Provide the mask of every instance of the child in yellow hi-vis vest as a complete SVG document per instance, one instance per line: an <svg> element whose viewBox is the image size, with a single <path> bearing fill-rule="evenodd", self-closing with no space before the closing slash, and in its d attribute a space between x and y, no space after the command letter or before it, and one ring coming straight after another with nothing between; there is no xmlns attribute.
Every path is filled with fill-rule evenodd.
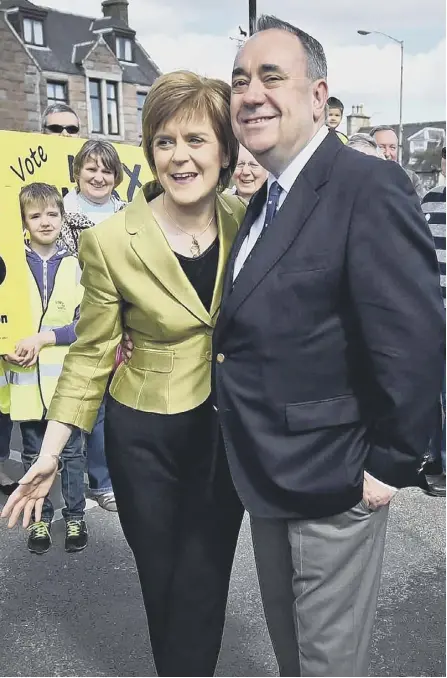
<svg viewBox="0 0 447 678"><path fill-rule="evenodd" d="M12 421L19 421L23 440L22 461L26 472L38 456L47 424L45 419L69 345L76 340L74 328L78 318L82 289L80 282L80 270L77 258L57 246L64 214L63 200L55 187L40 183L33 183L21 189L20 204L23 226L29 234L29 244L25 247L29 270L30 292L35 334L18 342L14 354L5 356L9 372L10 400L10 416ZM84 519L85 504L84 485L85 459L80 431L74 430L61 456L61 475L62 493L65 503L62 512L66 522L65 550L69 552L82 550L87 544L87 531ZM28 546L31 553L44 554L51 546L51 524L55 509L47 496L44 501L41 521L30 524Z"/></svg>

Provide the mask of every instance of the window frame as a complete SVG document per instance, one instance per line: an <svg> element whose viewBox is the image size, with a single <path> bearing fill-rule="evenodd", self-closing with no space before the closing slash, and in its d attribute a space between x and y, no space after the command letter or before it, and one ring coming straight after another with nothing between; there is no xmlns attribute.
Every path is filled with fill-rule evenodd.
<svg viewBox="0 0 447 678"><path fill-rule="evenodd" d="M39 47L45 47L46 45L44 26L44 22L43 20L25 16L22 20L22 35L24 43L28 45ZM42 42L36 42L35 25L37 24L40 26L42 39ZM31 31L31 40L27 40L25 30L26 32L26 25L29 24Z"/></svg>
<svg viewBox="0 0 447 678"><path fill-rule="evenodd" d="M91 132L95 134L104 134L104 117L103 112L102 89L102 80L95 78L88 78L88 82L89 86L88 90L89 94L90 119L91 121ZM100 129L95 129L94 124L94 117L93 113L92 100L98 101L99 109L99 113ZM91 84L94 83L98 86L98 96L92 96L91 89Z"/></svg>
<svg viewBox="0 0 447 678"><path fill-rule="evenodd" d="M59 81L51 79L46 79L47 95L47 105L51 105L53 103L62 103L69 104L68 89L68 81ZM57 86L62 86L64 94L64 98L62 99L54 97L50 97L48 90L50 86L56 87Z"/></svg>
<svg viewBox="0 0 447 678"><path fill-rule="evenodd" d="M116 35L115 38L115 50L118 60L128 63L134 63L134 45L132 39L124 36ZM131 58L127 58L129 55L126 54L127 50L126 48L128 45L130 49L130 57Z"/></svg>
<svg viewBox="0 0 447 678"><path fill-rule="evenodd" d="M124 141L125 137L125 125L124 110L123 85L121 76L101 71L87 70L85 75L88 110L88 133L101 138L109 139L112 141ZM101 130L94 129L94 125L92 101L97 100L96 96L91 98L91 82L95 82L99 84L100 99ZM117 125L117 131L113 133L110 123L115 118ZM115 98L113 99L107 95L109 94L108 86L112 86L114 90ZM114 116L113 109L109 112L111 100L115 102L115 109L116 113Z"/></svg>
<svg viewBox="0 0 447 678"><path fill-rule="evenodd" d="M118 83L117 81L105 80L105 99L106 109L107 129L106 134L109 136L119 137L121 132L120 127L120 111L119 98ZM110 132L111 126L109 120L109 102L114 102L116 109L116 114L117 132ZM113 88L114 94L114 98L109 98L109 86Z"/></svg>

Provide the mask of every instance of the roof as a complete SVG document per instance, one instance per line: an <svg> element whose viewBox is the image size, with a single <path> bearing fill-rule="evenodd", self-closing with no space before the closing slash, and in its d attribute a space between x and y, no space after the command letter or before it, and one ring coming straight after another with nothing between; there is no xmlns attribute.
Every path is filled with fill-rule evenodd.
<svg viewBox="0 0 447 678"><path fill-rule="evenodd" d="M37 6L28 0L0 0L0 9L5 10L12 9L17 7L25 9L36 10Z"/></svg>
<svg viewBox="0 0 447 678"><path fill-rule="evenodd" d="M95 31L104 30L112 28L117 29L124 32L131 33L135 35L135 31L132 30L125 22L120 19L115 19L111 17L102 17L102 18L94 20L91 25L90 30Z"/></svg>
<svg viewBox="0 0 447 678"><path fill-rule="evenodd" d="M87 56L92 49L96 42L92 40L85 43L76 44L73 46L72 57L72 62L75 64L82 64L83 61Z"/></svg>
<svg viewBox="0 0 447 678"><path fill-rule="evenodd" d="M82 61L96 42L104 30L117 28L120 33L127 32L131 38L136 33L123 22L109 17L100 19L72 14L40 6L32 3L28 0L0 0L0 10L4 10L19 6L23 10L40 8L47 12L44 29L48 49L35 48L31 45L26 45L29 51L38 63L42 70L74 75L82 73ZM156 65L135 40L135 64L127 64L120 62L123 70L122 77L125 82L150 86L161 72ZM86 43L90 43L90 47L86 48Z"/></svg>

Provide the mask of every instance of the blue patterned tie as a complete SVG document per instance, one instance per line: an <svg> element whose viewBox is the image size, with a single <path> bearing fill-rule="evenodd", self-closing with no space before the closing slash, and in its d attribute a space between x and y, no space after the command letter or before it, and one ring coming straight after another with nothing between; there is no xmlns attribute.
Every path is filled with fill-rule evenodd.
<svg viewBox="0 0 447 678"><path fill-rule="evenodd" d="M266 213L262 230L260 232L256 242L242 265L239 274L245 265L252 257L254 250L273 220L278 209L278 205L279 199L282 189L278 182L274 181L269 190L268 195ZM237 279L237 278L233 280L233 287Z"/></svg>
<svg viewBox="0 0 447 678"><path fill-rule="evenodd" d="M281 193L282 189L278 182L274 181L271 185L268 195L266 212L263 229L261 233L263 234L270 225L274 218L278 207L279 198Z"/></svg>

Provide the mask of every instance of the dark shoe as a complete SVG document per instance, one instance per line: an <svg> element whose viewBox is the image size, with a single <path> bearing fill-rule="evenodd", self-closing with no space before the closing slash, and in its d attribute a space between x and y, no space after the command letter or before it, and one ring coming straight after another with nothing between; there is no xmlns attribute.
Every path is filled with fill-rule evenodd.
<svg viewBox="0 0 447 678"><path fill-rule="evenodd" d="M71 553L83 550L87 546L88 538L88 534L85 521L81 519L71 519L66 521L66 527L65 548L66 552Z"/></svg>
<svg viewBox="0 0 447 678"><path fill-rule="evenodd" d="M13 482L14 483L6 484L0 484L0 491L5 495L9 497L19 486L19 483Z"/></svg>
<svg viewBox="0 0 447 678"><path fill-rule="evenodd" d="M29 551L38 555L42 555L48 551L52 544L50 532L51 530L51 522L49 521L42 520L31 524L29 528L28 547Z"/></svg>
<svg viewBox="0 0 447 678"><path fill-rule="evenodd" d="M117 507L115 497L113 491L107 492L93 497L97 501L99 506L104 509L111 512L117 512Z"/></svg>
<svg viewBox="0 0 447 678"><path fill-rule="evenodd" d="M434 476L427 478L428 489L427 493L432 496L439 497L446 497L446 477L444 473L438 477Z"/></svg>

